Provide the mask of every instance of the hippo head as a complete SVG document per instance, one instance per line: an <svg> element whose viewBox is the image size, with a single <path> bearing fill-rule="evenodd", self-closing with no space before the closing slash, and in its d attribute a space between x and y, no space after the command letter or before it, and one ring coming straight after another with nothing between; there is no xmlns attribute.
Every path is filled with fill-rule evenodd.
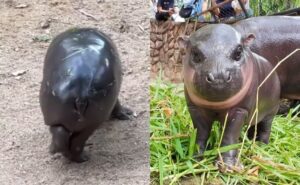
<svg viewBox="0 0 300 185"><path fill-rule="evenodd" d="M180 37L178 40L180 47L186 49L186 54L183 61L184 69L183 73L185 86L190 96L195 96L200 103L198 104L211 105L217 105L223 102L229 101L243 91L244 96L248 88L249 90L250 83L247 79L251 78L253 68L251 60L252 54L248 47L255 37L252 33L245 37L244 37L232 27L229 25L219 24L205 26L195 32L189 37Z"/></svg>

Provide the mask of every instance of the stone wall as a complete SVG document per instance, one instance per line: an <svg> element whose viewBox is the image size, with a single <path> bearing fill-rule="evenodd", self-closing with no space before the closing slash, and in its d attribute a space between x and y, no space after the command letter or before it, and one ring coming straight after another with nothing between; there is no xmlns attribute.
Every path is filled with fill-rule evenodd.
<svg viewBox="0 0 300 185"><path fill-rule="evenodd" d="M187 23L176 23L173 21L159 22L152 19L150 22L151 26L150 33L150 46L151 68L151 79L155 79L162 71L162 78L174 82L180 82L181 80L182 61L182 56L183 52L179 50L177 42L177 38L181 35L186 34L184 35L189 35L195 30L199 28L205 24L201 23L197 23L193 22Z"/></svg>

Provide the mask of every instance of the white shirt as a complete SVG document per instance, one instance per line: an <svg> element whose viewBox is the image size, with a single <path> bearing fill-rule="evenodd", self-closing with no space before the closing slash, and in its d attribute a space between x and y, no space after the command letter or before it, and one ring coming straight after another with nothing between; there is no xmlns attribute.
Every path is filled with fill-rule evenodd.
<svg viewBox="0 0 300 185"><path fill-rule="evenodd" d="M242 9L238 1L239 0L233 0L231 5L233 5L231 6L235 9L242 10ZM249 9L250 9L249 0L247 0L245 5L244 6L246 10Z"/></svg>

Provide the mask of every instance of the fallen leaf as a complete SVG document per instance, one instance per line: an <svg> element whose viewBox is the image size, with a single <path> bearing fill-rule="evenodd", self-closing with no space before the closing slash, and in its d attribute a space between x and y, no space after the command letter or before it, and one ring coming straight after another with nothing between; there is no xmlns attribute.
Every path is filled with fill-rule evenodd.
<svg viewBox="0 0 300 185"><path fill-rule="evenodd" d="M163 110L167 118L170 118L173 113L173 110L170 108L167 107L163 108Z"/></svg>
<svg viewBox="0 0 300 185"><path fill-rule="evenodd" d="M26 8L30 6L27 4L19 4L15 6L15 8L20 9Z"/></svg>
<svg viewBox="0 0 300 185"><path fill-rule="evenodd" d="M257 178L260 167L258 166L256 166L252 168L247 171L247 174L252 176L256 176Z"/></svg>
<svg viewBox="0 0 300 185"><path fill-rule="evenodd" d="M34 42L49 42L50 41L50 37L47 35L39 35L41 36L36 36L33 38L32 38Z"/></svg>
<svg viewBox="0 0 300 185"><path fill-rule="evenodd" d="M20 76L25 74L26 72L26 70L20 70L10 73L14 76Z"/></svg>

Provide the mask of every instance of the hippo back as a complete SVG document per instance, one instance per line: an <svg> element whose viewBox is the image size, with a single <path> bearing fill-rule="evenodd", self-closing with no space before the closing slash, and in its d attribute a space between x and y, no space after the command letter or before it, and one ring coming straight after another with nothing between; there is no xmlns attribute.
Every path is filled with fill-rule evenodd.
<svg viewBox="0 0 300 185"><path fill-rule="evenodd" d="M296 49L300 48L300 17L278 16L266 16L264 17L255 17L240 21L234 24L234 28L238 30L242 35L246 35L252 32L256 37L256 38L251 47L252 51L262 56L272 63L274 67L278 62L284 58ZM294 92L300 92L300 73L298 72L300 67L300 52L298 52L291 57L280 66L277 70L281 83L282 89L282 97L300 99Z"/></svg>
<svg viewBox="0 0 300 185"><path fill-rule="evenodd" d="M72 120L76 121L81 120L83 116L87 121L99 122L103 119L108 119L115 103L120 89L121 79L121 69L119 57L116 49L113 43L106 35L94 29L85 28L83 29L74 29L66 31L55 38L49 47L45 60L44 67L43 79L41 88L40 99L42 110L44 114L46 124L56 124L65 120ZM98 116L101 111L102 116Z"/></svg>

